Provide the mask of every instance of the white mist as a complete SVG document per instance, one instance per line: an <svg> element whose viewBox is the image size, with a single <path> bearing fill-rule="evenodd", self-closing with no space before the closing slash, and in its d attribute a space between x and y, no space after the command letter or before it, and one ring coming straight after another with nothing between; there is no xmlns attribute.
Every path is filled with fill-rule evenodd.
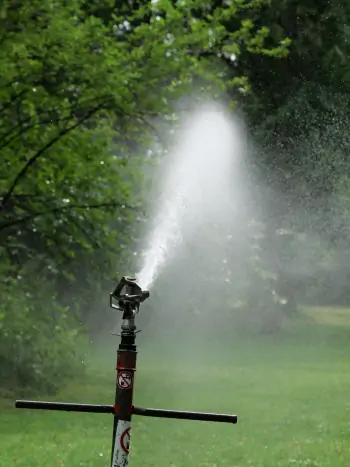
<svg viewBox="0 0 350 467"><path fill-rule="evenodd" d="M143 257L143 263L140 271L137 275L138 281L143 289L149 289L170 258L177 252L183 238L191 238L195 232L205 229L218 221L218 210L222 214L222 207L236 209L232 202L239 181L240 165L244 151L244 142L241 126L218 105L212 104L204 107L188 116L183 123L177 135L178 143L168 155L165 164L166 169L160 184L160 191L161 195L155 203L155 212Z"/></svg>

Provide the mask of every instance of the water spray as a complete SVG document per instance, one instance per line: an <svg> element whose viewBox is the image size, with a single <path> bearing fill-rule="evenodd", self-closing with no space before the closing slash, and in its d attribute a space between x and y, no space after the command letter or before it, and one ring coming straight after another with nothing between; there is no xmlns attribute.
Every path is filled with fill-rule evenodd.
<svg viewBox="0 0 350 467"><path fill-rule="evenodd" d="M135 344L137 331L135 320L141 303L149 297L149 291L143 290L137 283L135 277L123 277L115 289L110 295L110 307L122 312L122 320L120 336L121 338L117 353L115 405L100 405L60 402L52 402L21 400L16 400L15 407L25 409L36 409L113 414L113 430L111 456L111 467L127 467L129 463L129 453L131 430L132 415L174 419L221 422L237 424L237 415L182 411L142 408L133 405L133 393L136 364L137 349Z"/></svg>

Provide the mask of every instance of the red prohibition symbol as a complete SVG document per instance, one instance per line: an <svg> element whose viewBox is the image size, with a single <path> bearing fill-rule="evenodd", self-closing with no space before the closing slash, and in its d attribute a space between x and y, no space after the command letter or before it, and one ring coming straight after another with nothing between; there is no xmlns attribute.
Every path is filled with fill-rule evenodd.
<svg viewBox="0 0 350 467"><path fill-rule="evenodd" d="M130 436L130 429L132 428L128 427L122 434L120 440L120 444L123 451L127 454L129 454Z"/></svg>
<svg viewBox="0 0 350 467"><path fill-rule="evenodd" d="M133 376L131 372L127 371L120 371L118 374L118 387L121 389L130 389L132 386Z"/></svg>

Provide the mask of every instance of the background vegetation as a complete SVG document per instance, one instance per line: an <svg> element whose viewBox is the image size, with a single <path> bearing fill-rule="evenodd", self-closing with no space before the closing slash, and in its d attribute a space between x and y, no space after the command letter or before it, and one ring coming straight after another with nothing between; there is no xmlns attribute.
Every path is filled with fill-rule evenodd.
<svg viewBox="0 0 350 467"><path fill-rule="evenodd" d="M349 306L350 296L349 137L350 71L349 64L350 30L350 2L275 0L200 1L194 0L122 1L4 0L0 6L0 390L3 395L58 393L74 375L83 378L86 344L102 330L107 314L107 291L113 286L116 275L132 270L148 208L142 195L153 160L148 151L154 141L164 144L161 128L175 125L179 104L213 97L242 112L250 133L250 170L264 183L256 189L269 207L250 223L251 268L256 286L238 297L237 291L223 284L222 289L230 313L235 313L237 300L251 313L254 331L268 333L280 331L283 318L298 320L301 306ZM347 465L339 462L307 465Z"/></svg>
<svg viewBox="0 0 350 467"><path fill-rule="evenodd" d="M96 328L91 312L96 310L96 298L102 287L107 289L120 264L127 270L132 249L137 241L137 226L146 216L139 190L146 162L145 153L156 134L151 122L173 115L172 104L183 95L191 95L200 88L203 95L219 96L226 92L246 92L247 82L245 73L232 73L228 68L217 74L211 55L249 53L284 58L288 49L279 40L267 45L268 29L254 24L256 13L261 7L260 2L241 2L236 6L219 5L213 8L200 2L117 3L76 1L68 3L48 0L37 2L5 1L1 7L1 61L0 182L1 314L1 386L12 388L16 385L55 390L79 359L74 337ZM231 16L237 27L228 27Z"/></svg>
<svg viewBox="0 0 350 467"><path fill-rule="evenodd" d="M132 465L348 466L349 318L347 308L350 301L349 68L350 2L316 0L3 0L0 5L0 394L1 400L0 448L2 465L106 465L110 447L109 420L96 416L12 412L12 398L31 395L104 404L114 390L113 353L107 344L102 348L97 337L110 331L108 293L117 275L132 271L136 265L134 252L140 252L140 233L149 213L143 193L149 189L151 167L156 162L149 149L157 144L164 150L164 128L176 126L178 112L207 98L219 99L232 109L239 108L249 130L250 171L262 184L255 186L256 199L265 199L259 218L250 218L247 256L254 287L248 287L237 268L224 270L235 279L230 285L202 270L199 282L215 289L201 328L197 319L198 295L191 290L192 302L177 296L173 315L185 305L190 311L185 328L177 322L156 339L162 350L146 347L142 358L149 359L140 371L136 396L141 404L160 407L237 413L243 421L232 433L233 428L137 419L132 447ZM141 327L146 327L153 312L146 301ZM171 273L162 278L163 295L171 292ZM170 335L181 335L181 346L169 347ZM211 329L222 329L222 339L215 341ZM212 271L219 271L220 267L213 257ZM148 327L148 339L156 337ZM214 231L213 241L222 241ZM155 365L155 355L164 359Z"/></svg>

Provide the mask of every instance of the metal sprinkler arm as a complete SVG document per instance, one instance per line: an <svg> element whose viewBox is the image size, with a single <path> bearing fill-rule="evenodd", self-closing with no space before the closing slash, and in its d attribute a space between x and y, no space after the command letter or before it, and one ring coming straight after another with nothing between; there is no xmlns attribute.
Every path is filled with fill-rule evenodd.
<svg viewBox="0 0 350 467"><path fill-rule="evenodd" d="M159 418L180 419L184 420L205 421L228 423L237 424L237 415L197 412L183 411L148 408L143 408L132 406L132 415L145 416ZM112 405L107 405L85 404L77 403L55 402L36 401L24 400L17 400L15 404L16 408L62 411L73 412L98 413L111 414L115 414L115 407Z"/></svg>

